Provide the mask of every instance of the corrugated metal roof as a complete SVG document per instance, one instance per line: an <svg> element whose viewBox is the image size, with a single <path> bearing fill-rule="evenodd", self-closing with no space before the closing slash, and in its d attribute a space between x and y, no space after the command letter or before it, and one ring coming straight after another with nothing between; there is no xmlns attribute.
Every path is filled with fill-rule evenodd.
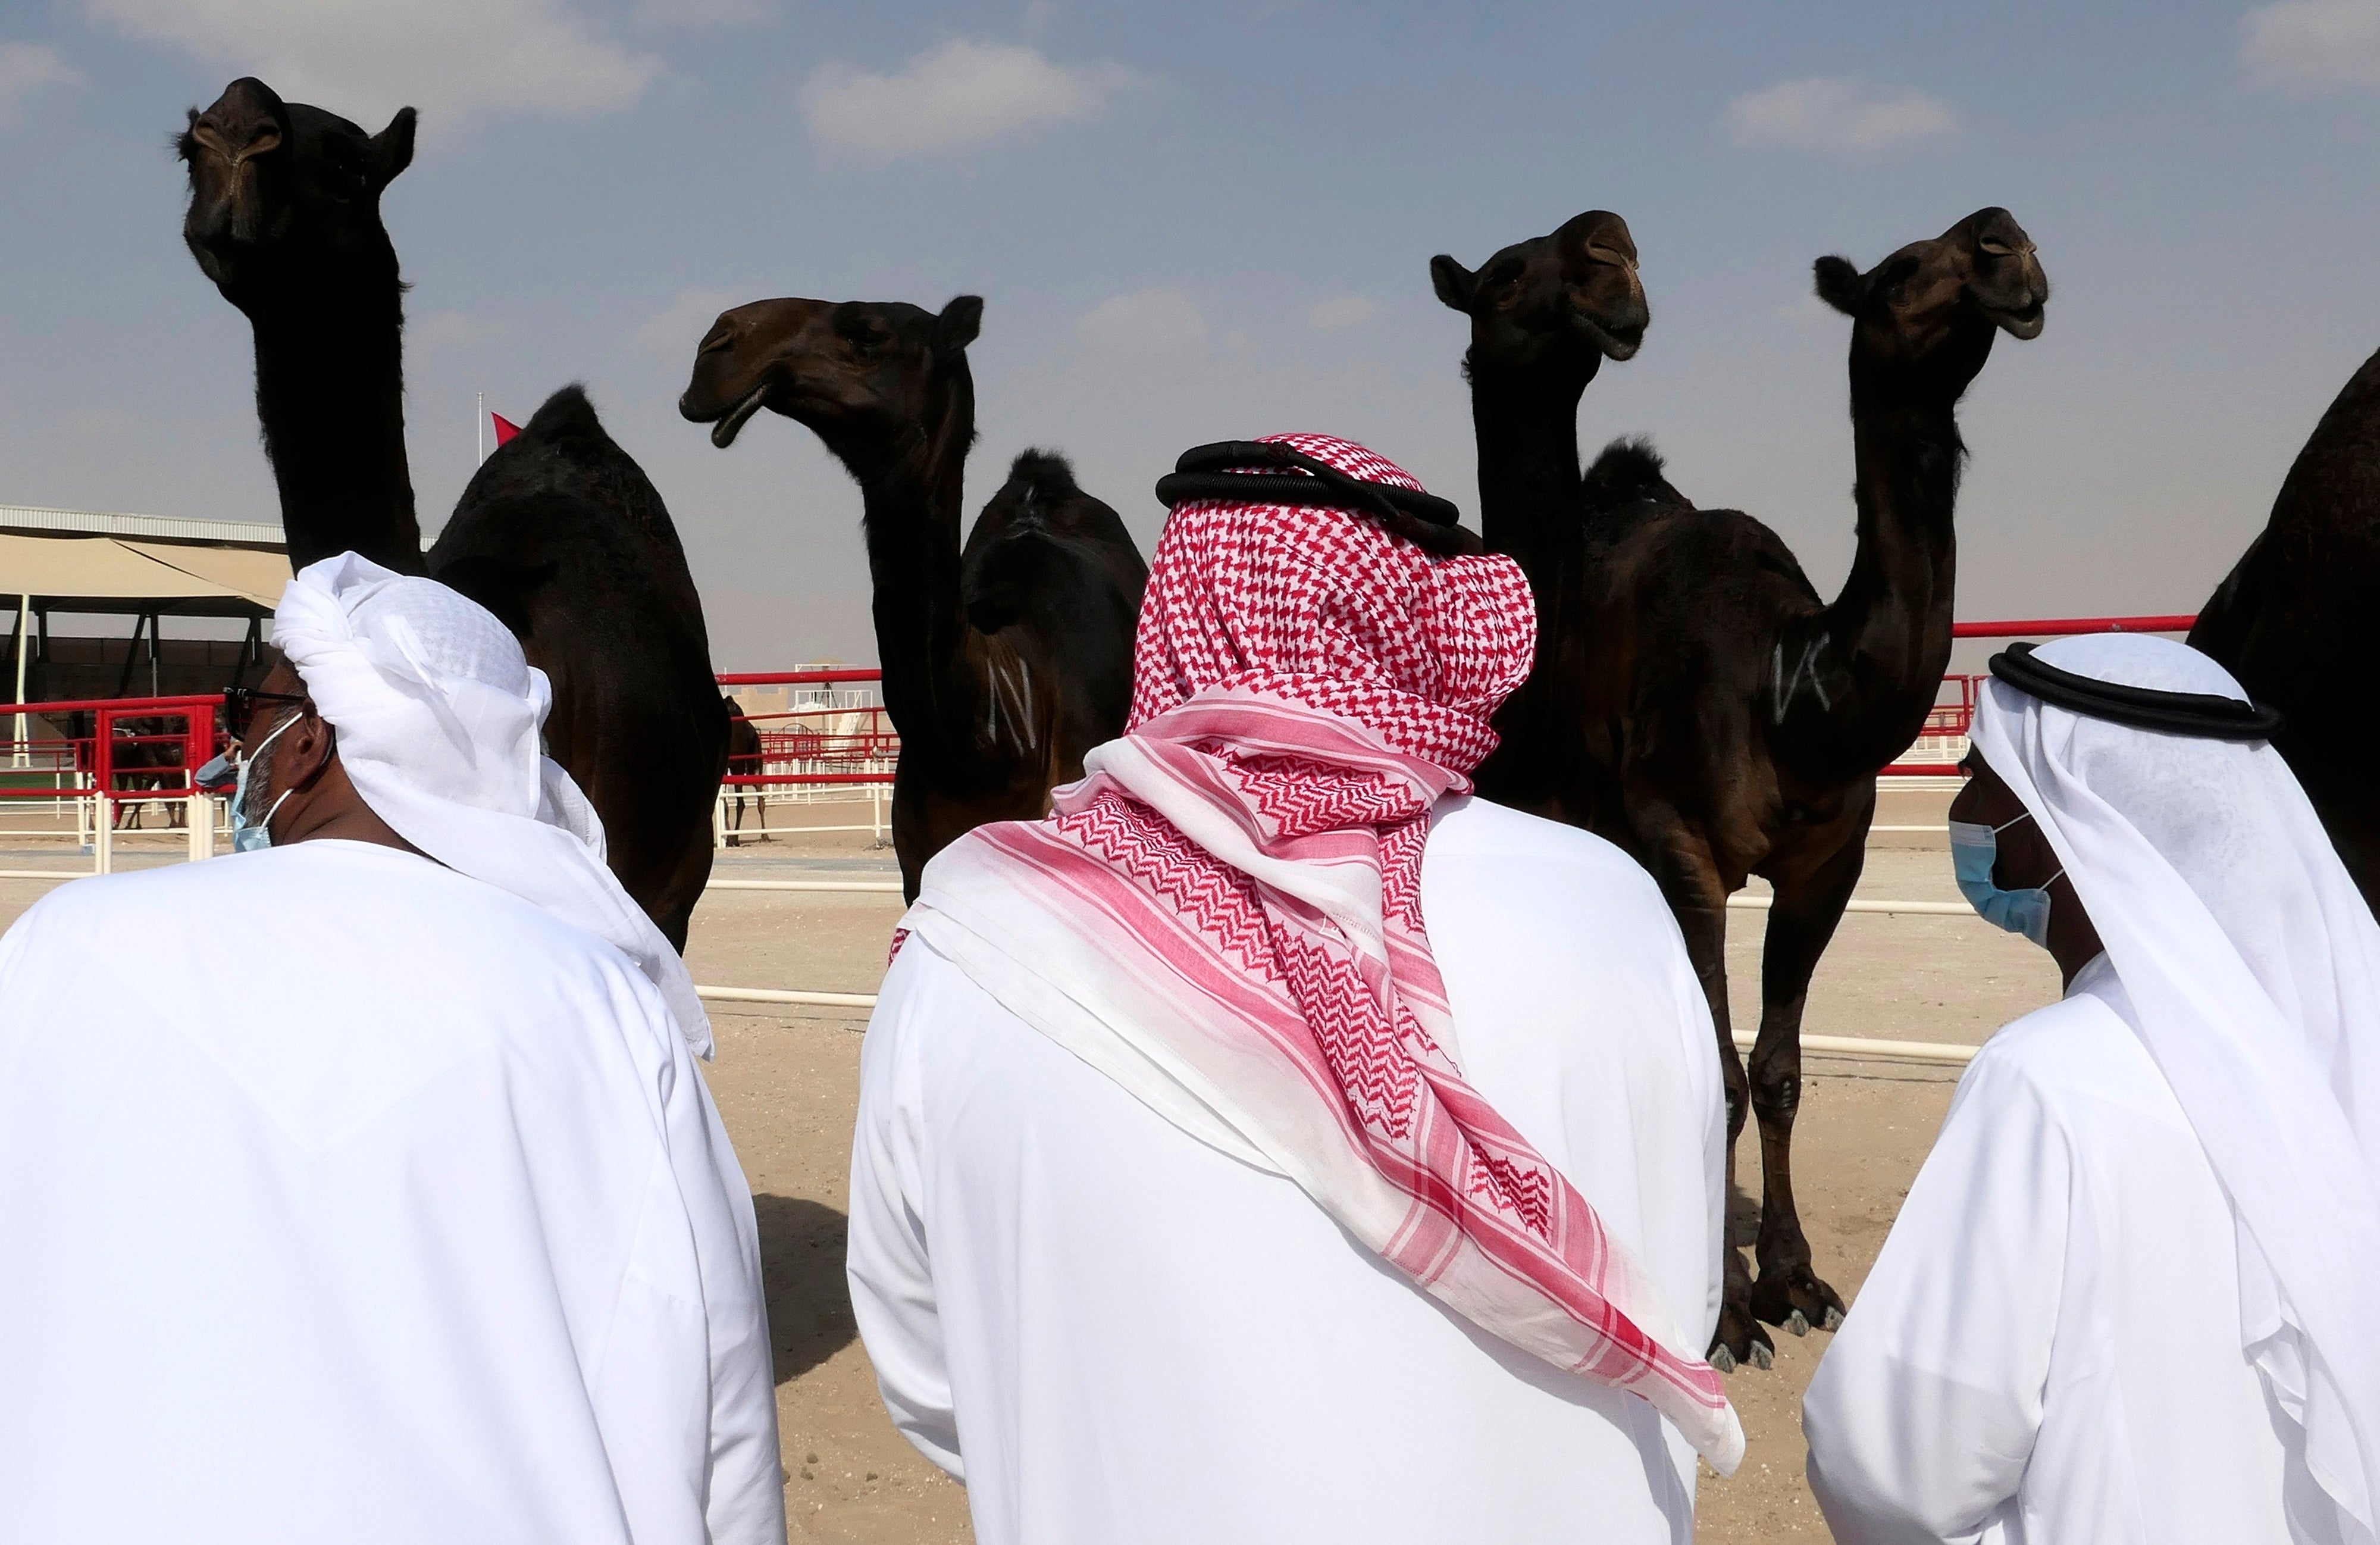
<svg viewBox="0 0 2380 1545"><path fill-rule="evenodd" d="M92 534L169 542L234 543L281 550L285 535L278 523L240 522L103 512L67 510L0 505L0 532Z"/></svg>

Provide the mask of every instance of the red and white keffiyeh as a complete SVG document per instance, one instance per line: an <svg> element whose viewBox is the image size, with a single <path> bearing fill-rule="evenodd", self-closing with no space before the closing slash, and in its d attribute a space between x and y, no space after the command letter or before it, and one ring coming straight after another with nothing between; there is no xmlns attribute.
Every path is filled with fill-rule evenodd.
<svg viewBox="0 0 2380 1545"><path fill-rule="evenodd" d="M1347 510L1203 501L1172 511L1155 555L1140 619L1132 727L1087 756L1085 779L1057 791L1051 819L978 828L934 858L905 924L1009 1008L1203 1141L1294 1181L1351 1234L1462 1315L1520 1349L1653 1403L1722 1474L1740 1461L1744 1440L1719 1376L1686 1344L1652 1283L1577 1190L1464 1081L1446 994L1419 912L1420 872L1432 805L1470 786L1468 774L1497 743L1488 717L1528 672L1535 648L1535 606L1521 570L1506 556L1433 556ZM1274 436L1355 478L1419 490L1409 474L1359 446L1325 436Z"/></svg>

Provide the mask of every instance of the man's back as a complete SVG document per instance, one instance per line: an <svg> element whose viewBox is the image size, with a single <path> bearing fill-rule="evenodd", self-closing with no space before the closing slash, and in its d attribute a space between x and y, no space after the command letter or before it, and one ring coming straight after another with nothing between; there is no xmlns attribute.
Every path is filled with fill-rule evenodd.
<svg viewBox="0 0 2380 1545"><path fill-rule="evenodd" d="M993 1002L950 963L913 938L896 962L869 1035L855 1163L850 1266L861 1326L896 1418L927 1453L964 1471L984 1545L1101 1540L1680 1540L1691 1534L1693 1454L1643 1402L1563 1373L1471 1327L1350 1240L1296 1186L1206 1148ZM1598 839L1479 801L1442 804L1424 858L1422 900L1433 952L1448 987L1464 1075L1583 1194L1644 1265L1698 1352L1717 1312L1722 1113L1710 1020L1672 921L1641 869Z"/></svg>
<svg viewBox="0 0 2380 1545"><path fill-rule="evenodd" d="M1815 1377L1805 1405L1813 1482L1839 1533L1849 1540L1983 1538L1986 1541L2143 1540L2283 1545L2287 1449L2236 1332L2241 1317L2232 1214L2196 1136L2139 1035L2122 986L2105 955L2077 976L2066 998L1998 1031L1976 1059L1878 1261ZM2289 1499L2301 1518L2321 1519L2312 1497ZM2319 1526L2299 1539L2336 1539Z"/></svg>
<svg viewBox="0 0 2380 1545"><path fill-rule="evenodd" d="M772 1420L747 1193L686 1051L651 987L616 950L503 892L395 848L326 841L62 888L0 945L0 1507L11 1539L703 1539L706 1525L748 1539L767 1534L777 1504Z"/></svg>

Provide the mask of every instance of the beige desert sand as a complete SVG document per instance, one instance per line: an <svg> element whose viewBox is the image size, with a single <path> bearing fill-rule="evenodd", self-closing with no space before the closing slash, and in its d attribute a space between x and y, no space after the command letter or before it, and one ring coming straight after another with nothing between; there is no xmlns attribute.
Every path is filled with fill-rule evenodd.
<svg viewBox="0 0 2380 1545"><path fill-rule="evenodd" d="M863 1016L856 1013L713 1004L720 1052L708 1077L756 1195L775 1344L789 1521L794 1539L892 1545L969 1539L965 1492L916 1454L889 1426L855 1332L842 1274L847 1163ZM1811 1033L1974 1044L2005 1021L2056 997L2057 976L2046 955L1968 917L1849 916L1811 991ZM1816 1057L1809 1061L1797 1140L1797 1181L1819 1269L1849 1299L1854 1296L1940 1124L1957 1077L1955 1067ZM704 984L872 992L880 978L898 896L735 891L710 893L697 914L688 958ZM1730 1383L1751 1440L1744 1466L1730 1481L1705 1476L1697 1538L1722 1544L1828 1536L1803 1478L1797 1403L1828 1338L1779 1333L1776 1368L1736 1372ZM720 855L722 879L862 880L892 875L891 858L863 833L780 834ZM1879 833L1860 894L1907 900L1957 900L1938 832ZM1738 1027L1756 1024L1759 913L1734 914L1729 958ZM1879 822L1938 827L1948 795L1937 791L1888 797ZM72 866L56 844L1 843L0 867ZM11 921L46 888L42 882L0 880L0 926ZM128 867L171 859L179 837L131 838L120 852ZM821 806L771 817L825 823L854 819L853 807ZM1734 1224L1748 1244L1757 1195L1737 1198ZM1757 1164L1749 1133L1741 1150L1748 1185Z"/></svg>

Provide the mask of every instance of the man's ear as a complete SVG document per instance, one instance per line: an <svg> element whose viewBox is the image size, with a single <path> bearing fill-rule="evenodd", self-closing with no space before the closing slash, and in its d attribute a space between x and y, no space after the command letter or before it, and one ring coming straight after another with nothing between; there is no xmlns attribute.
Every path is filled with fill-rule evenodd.
<svg viewBox="0 0 2380 1545"><path fill-rule="evenodd" d="M300 710L296 722L282 735L273 751L273 770L280 777L284 790L303 789L312 786L335 757L335 734L331 724L318 713Z"/></svg>
<svg viewBox="0 0 2380 1545"><path fill-rule="evenodd" d="M1451 255L1440 254L1431 259L1429 266L1435 293L1444 305L1459 311L1469 312L1475 295L1477 284L1476 273L1465 268Z"/></svg>

